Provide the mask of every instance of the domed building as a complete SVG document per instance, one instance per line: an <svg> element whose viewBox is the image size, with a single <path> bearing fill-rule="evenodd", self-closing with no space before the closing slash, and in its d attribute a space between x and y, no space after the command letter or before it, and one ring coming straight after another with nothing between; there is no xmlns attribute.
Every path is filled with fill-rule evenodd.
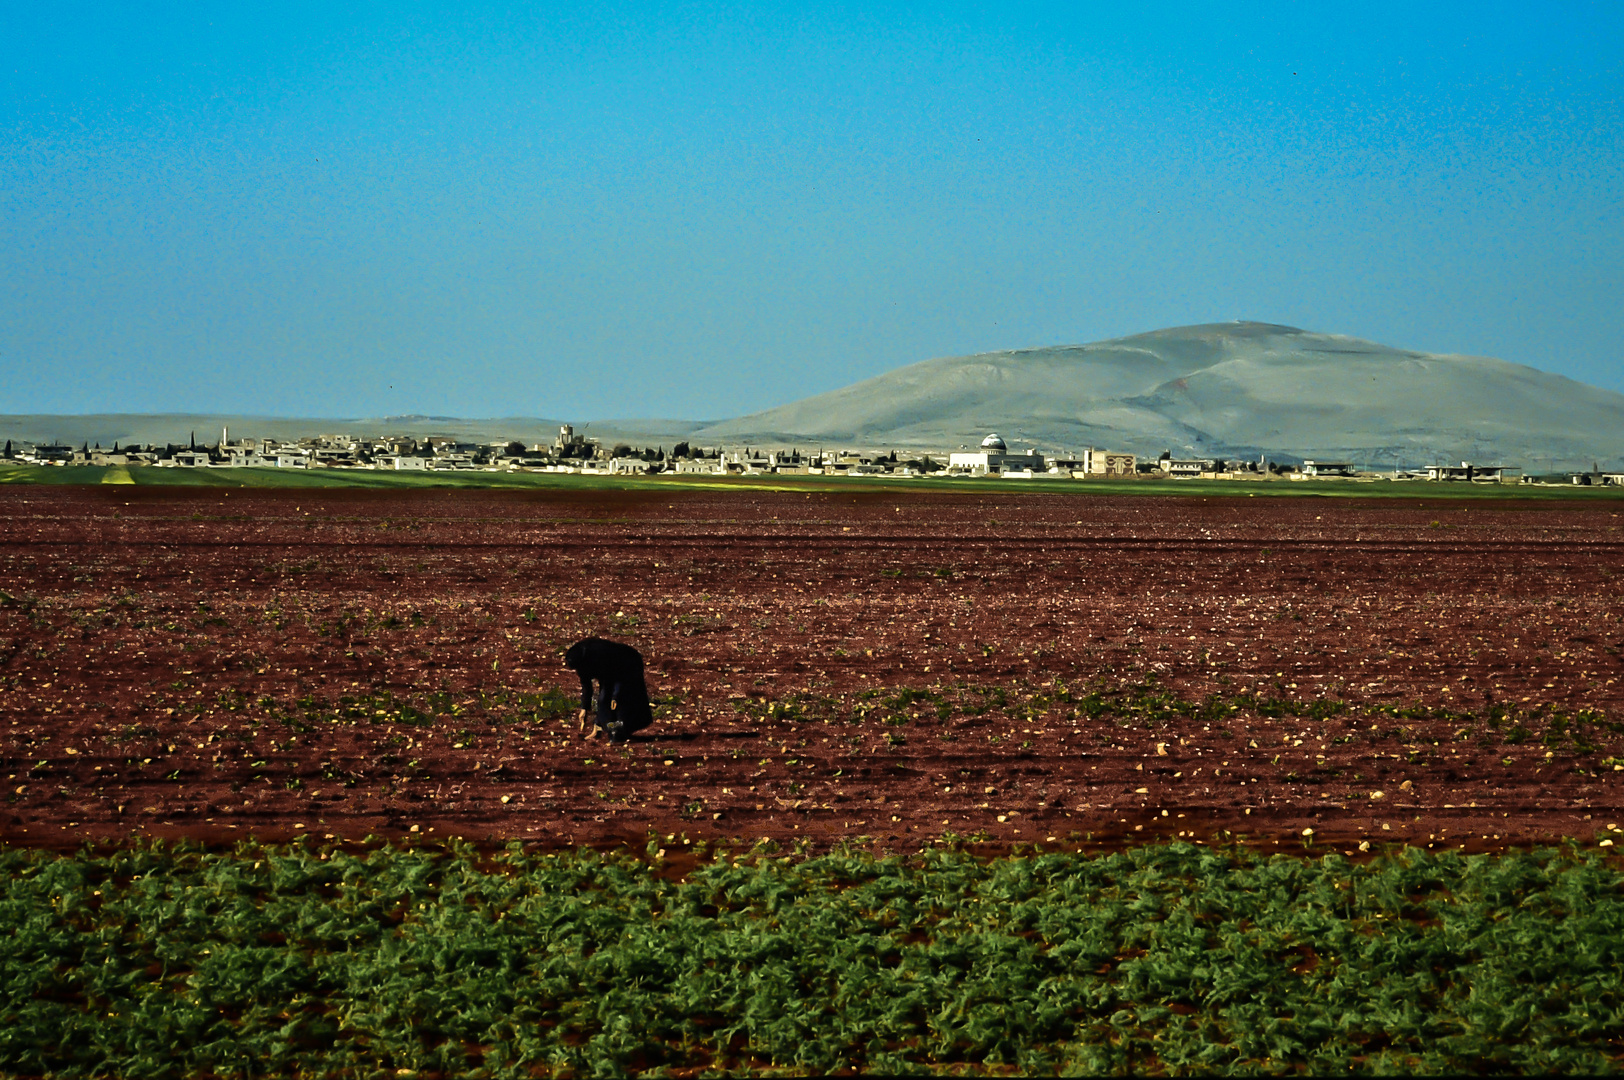
<svg viewBox="0 0 1624 1080"><path fill-rule="evenodd" d="M1027 474L1043 472L1046 467L1043 456L1033 449L1018 453L1010 453L1004 439L998 433L989 433L981 442L979 450L971 452L956 452L949 455L949 470L977 475L1001 475L1011 473Z"/></svg>

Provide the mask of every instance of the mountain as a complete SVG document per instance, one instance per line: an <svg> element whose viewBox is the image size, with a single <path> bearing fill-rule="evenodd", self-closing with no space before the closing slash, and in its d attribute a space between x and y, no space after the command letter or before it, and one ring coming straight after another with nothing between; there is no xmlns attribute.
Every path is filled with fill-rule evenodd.
<svg viewBox="0 0 1624 1080"><path fill-rule="evenodd" d="M615 419L576 424L581 433L604 443L784 446L951 450L997 430L1012 447L1032 446L1051 451L1093 447L1152 455L1344 460L1381 467L1462 460L1518 466L1536 472L1624 463L1624 395L1503 360L1402 350L1353 338L1252 321L1173 328L1090 344L1026 349L926 360L850 386L728 421ZM419 416L342 420L176 415L0 416L0 436L20 441L185 443L194 430L200 443L213 443L227 423L234 436L295 437L320 434L447 436L486 443L502 439L552 443L558 422L524 418L474 420Z"/></svg>
<svg viewBox="0 0 1624 1080"><path fill-rule="evenodd" d="M1354 338L1253 321L1172 328L1090 344L1017 350L926 360L841 389L738 418L695 427L687 436L698 443L807 444L946 448L976 444L989 430L1001 433L1009 443L1055 449L1089 446L1153 454L1343 460L1386 466L1458 459L1519 465L1531 470L1578 467L1624 459L1624 395L1497 359L1407 351Z"/></svg>

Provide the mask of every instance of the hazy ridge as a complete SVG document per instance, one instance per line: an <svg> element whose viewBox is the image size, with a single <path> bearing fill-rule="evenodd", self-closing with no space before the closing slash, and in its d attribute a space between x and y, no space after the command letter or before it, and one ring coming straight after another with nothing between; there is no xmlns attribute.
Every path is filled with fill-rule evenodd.
<svg viewBox="0 0 1624 1080"><path fill-rule="evenodd" d="M583 433L607 442L733 444L952 449L997 430L1012 444L1056 450L1089 446L1154 454L1343 459L1385 467L1459 459L1524 466L1531 471L1624 463L1624 395L1504 360L1399 349L1354 338L1262 323L1239 322L1174 328L1089 344L1015 350L925 360L843 388L721 422L623 418L576 425ZM224 424L236 435L289 438L322 433L444 435L487 442L502 438L551 442L559 421L519 417L475 420L423 416L338 420L188 415L0 416L0 435L18 440L178 443L195 431L200 442L214 442Z"/></svg>

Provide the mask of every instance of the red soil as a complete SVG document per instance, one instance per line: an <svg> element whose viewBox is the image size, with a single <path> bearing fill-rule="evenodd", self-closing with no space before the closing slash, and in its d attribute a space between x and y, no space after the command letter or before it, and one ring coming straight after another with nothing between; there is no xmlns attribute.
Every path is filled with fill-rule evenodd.
<svg viewBox="0 0 1624 1080"><path fill-rule="evenodd" d="M135 487L0 489L0 729L7 782L0 841L58 846L136 834L206 838L428 834L599 844L678 835L810 843L862 837L907 848L949 832L1007 842L1112 843L1154 835L1243 833L1262 843L1402 841L1483 849L1622 827L1623 700L1620 503L1405 500L1017 495L990 483L964 493L718 490L532 492L177 491ZM572 719L517 723L501 692L576 687L558 653L592 631L636 644L647 655L661 722L624 749L581 740ZM1329 720L1266 716L1245 704L1218 719L1087 719L1057 691L1119 693L1150 681L1185 699L1248 694L1351 704ZM276 715L384 694L432 713L424 727L379 720L289 728ZM938 695L852 720L906 686ZM1454 713L1408 720L1367 710L1419 704ZM1593 710L1577 739L1550 715Z"/></svg>

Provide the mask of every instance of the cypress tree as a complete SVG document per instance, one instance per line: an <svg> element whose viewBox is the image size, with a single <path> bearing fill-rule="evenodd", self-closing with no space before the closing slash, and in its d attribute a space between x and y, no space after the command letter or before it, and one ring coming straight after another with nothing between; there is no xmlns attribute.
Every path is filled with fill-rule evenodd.
<svg viewBox="0 0 1624 1080"><path fill-rule="evenodd" d="M13 456L13 448L11 439L7 439L5 443L4 452L4 457L10 460Z"/></svg>

